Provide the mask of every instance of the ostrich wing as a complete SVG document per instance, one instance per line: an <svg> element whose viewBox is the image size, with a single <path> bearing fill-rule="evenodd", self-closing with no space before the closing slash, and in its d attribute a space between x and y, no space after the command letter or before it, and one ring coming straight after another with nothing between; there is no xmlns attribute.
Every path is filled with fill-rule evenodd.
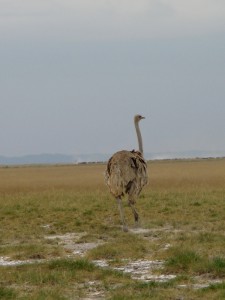
<svg viewBox="0 0 225 300"><path fill-rule="evenodd" d="M115 197L119 197L124 195L125 193L132 194L136 196L139 194L143 186L147 184L147 165L140 152L123 150L116 153L111 157L107 165L106 176L106 182L109 187L111 192Z"/></svg>

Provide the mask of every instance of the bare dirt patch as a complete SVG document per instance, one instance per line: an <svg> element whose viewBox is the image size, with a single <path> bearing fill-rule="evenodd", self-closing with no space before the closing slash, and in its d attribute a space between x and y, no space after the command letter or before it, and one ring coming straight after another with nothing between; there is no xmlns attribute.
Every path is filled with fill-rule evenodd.
<svg viewBox="0 0 225 300"><path fill-rule="evenodd" d="M163 282L167 281L176 277L176 275L157 275L153 274L155 270L160 269L164 268L163 267L164 262L163 261L141 260L132 260L134 261L125 260L123 265L118 267L114 267L110 266L109 261L105 260L97 260L93 261L97 266L105 268L111 268L118 271L125 273L130 274L132 279L145 281L146 282L152 281Z"/></svg>
<svg viewBox="0 0 225 300"><path fill-rule="evenodd" d="M112 269L130 275L132 279L147 282L165 282L176 278L176 275L172 274L157 274L156 270L162 270L164 266L164 260L153 260L141 259L135 260L125 259L121 261L119 266L113 265L111 260L101 259L103 260L95 260L91 261L98 267ZM67 257L84 257L88 251L95 248L104 243L101 239L94 242L80 242L87 234L86 232L77 233L73 232L74 233L67 233L63 235L53 235L45 236L45 239L52 240L56 240L68 253ZM195 283L178 285L177 287L181 289L185 288L200 289L208 287L212 284L221 283L223 280L201 277L192 277ZM100 282L92 281L84 284L87 289L87 295L85 300L98 299L104 298L104 291ZM33 264L48 261L51 259L40 259L36 258L27 260L13 260L6 256L2 256L0 259L0 266L16 266L26 264ZM136 228L129 231L135 234L142 235L148 238L152 231L151 229ZM165 248L170 247L169 243Z"/></svg>
<svg viewBox="0 0 225 300"><path fill-rule="evenodd" d="M55 235L47 236L44 238L52 240L57 240L59 244L63 246L67 251L71 253L71 255L77 255L83 257L87 252L88 251L95 248L100 245L103 244L102 240L98 240L95 242L80 242L80 239L86 235L88 233L84 232L80 232L82 233L67 233L63 235Z"/></svg>
<svg viewBox="0 0 225 300"><path fill-rule="evenodd" d="M7 256L3 256L1 257L0 258L0 267L3 266L16 266L28 264L32 264L39 263L45 261L44 259L37 259L21 260L13 260L9 257Z"/></svg>

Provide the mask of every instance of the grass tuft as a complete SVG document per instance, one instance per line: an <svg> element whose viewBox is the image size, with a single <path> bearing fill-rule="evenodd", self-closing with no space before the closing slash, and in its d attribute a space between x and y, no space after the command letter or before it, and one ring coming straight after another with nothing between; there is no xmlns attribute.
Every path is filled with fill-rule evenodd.
<svg viewBox="0 0 225 300"><path fill-rule="evenodd" d="M119 233L112 241L105 244L101 245L96 248L92 249L88 254L88 257L92 259L121 259L134 258L132 259L142 258L149 250L148 246L148 242L139 237L139 236L127 233Z"/></svg>
<svg viewBox="0 0 225 300"><path fill-rule="evenodd" d="M182 272L193 271L196 267L197 266L202 263L203 259L195 252L187 249L174 248L170 250L172 253L171 257L168 258L165 264L166 268L173 272L178 273Z"/></svg>
<svg viewBox="0 0 225 300"><path fill-rule="evenodd" d="M0 287L0 299L15 299L16 297L16 293L14 289L5 287Z"/></svg>
<svg viewBox="0 0 225 300"><path fill-rule="evenodd" d="M58 260L51 261L49 264L49 268L53 270L57 269L58 270L62 269L67 270L73 270L71 271L82 270L89 271L89 272L93 271L95 267L94 264L89 261L85 259L74 260L72 259L56 259Z"/></svg>
<svg viewBox="0 0 225 300"><path fill-rule="evenodd" d="M225 275L225 258L217 257L213 258L210 262L209 260L208 272L209 272L215 275L215 276L219 276L224 277Z"/></svg>

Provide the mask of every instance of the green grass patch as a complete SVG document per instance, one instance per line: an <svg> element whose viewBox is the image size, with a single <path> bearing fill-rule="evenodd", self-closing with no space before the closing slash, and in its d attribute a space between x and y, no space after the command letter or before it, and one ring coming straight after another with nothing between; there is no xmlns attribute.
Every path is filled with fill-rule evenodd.
<svg viewBox="0 0 225 300"><path fill-rule="evenodd" d="M225 275L224 251L225 247L224 229L225 225L225 194L224 179L225 173L224 160L172 161L150 162L150 183L142 192L136 206L139 213L142 228L149 229L149 233L136 235L130 232L126 233L121 232L119 211L115 200L110 194L104 183L103 174L106 165L98 164L79 166L59 166L0 168L0 256L8 256L12 259L27 259L38 258L55 259L52 261L32 265L9 267L0 267L0 294L2 299L68 299L87 297L91 282L97 282L99 289L103 291L105 299L224 299L224 285L215 285L208 289L199 291L177 288L178 283L188 283L199 275L205 277L223 279ZM118 272L98 268L91 264L91 259L110 259L117 265L124 259L137 259L166 260L165 269L156 270L160 274L177 274L177 280L164 285L156 283L142 284ZM78 241L74 239L74 243L96 242L100 240L105 243L89 251L82 260L65 259L67 253L61 240L49 240L45 237L51 235L62 235L67 233L84 233ZM132 212L124 200L125 217L130 228L134 223Z"/></svg>
<svg viewBox="0 0 225 300"><path fill-rule="evenodd" d="M224 277L225 275L225 258L218 257L214 257L216 258L211 259L208 264L208 272L218 277Z"/></svg>
<svg viewBox="0 0 225 300"><path fill-rule="evenodd" d="M170 249L171 256L167 260L165 264L165 268L166 272L171 272L177 274L195 274L193 275L206 274L211 275L211 277L225 277L225 258L219 257L210 258L203 256L201 256L192 250L176 248Z"/></svg>
<svg viewBox="0 0 225 300"><path fill-rule="evenodd" d="M105 244L101 245L96 248L93 249L88 252L88 257L91 259L120 259L124 258L135 259L141 258L146 255L149 251L149 245L148 241L145 240L137 235L127 233L123 233L121 232L115 237L114 237L112 241L109 241Z"/></svg>
<svg viewBox="0 0 225 300"><path fill-rule="evenodd" d="M75 260L67 259L63 259L61 260L55 260L50 262L49 264L49 268L52 270L59 270L64 269L69 270L75 272L78 270L82 270L89 271L89 272L93 271L95 267L94 264L89 261L85 259Z"/></svg>
<svg viewBox="0 0 225 300"><path fill-rule="evenodd" d="M0 299L15 299L16 297L16 293L14 289L10 288L2 287L0 285Z"/></svg>
<svg viewBox="0 0 225 300"><path fill-rule="evenodd" d="M62 247L60 247L55 243L51 242L50 244L48 240L46 240L42 242L44 243L36 242L38 243L30 243L29 245L28 241L22 242L21 243L21 244L10 245L0 246L0 256L10 256L11 259L15 260L19 260L40 259L45 259L57 257L66 255L65 254L65 252Z"/></svg>
<svg viewBox="0 0 225 300"><path fill-rule="evenodd" d="M170 250L171 254L171 255L167 260L165 264L166 268L171 272L176 273L181 273L192 272L197 268L203 263L203 259L195 252L187 249L174 248Z"/></svg>

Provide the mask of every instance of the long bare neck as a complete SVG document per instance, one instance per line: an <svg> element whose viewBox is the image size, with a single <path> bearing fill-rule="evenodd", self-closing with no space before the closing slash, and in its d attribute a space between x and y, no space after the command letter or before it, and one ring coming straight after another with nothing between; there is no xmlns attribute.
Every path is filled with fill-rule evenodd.
<svg viewBox="0 0 225 300"><path fill-rule="evenodd" d="M142 138L139 126L139 122L137 121L135 121L135 127L137 135L139 150L143 156L143 145Z"/></svg>

